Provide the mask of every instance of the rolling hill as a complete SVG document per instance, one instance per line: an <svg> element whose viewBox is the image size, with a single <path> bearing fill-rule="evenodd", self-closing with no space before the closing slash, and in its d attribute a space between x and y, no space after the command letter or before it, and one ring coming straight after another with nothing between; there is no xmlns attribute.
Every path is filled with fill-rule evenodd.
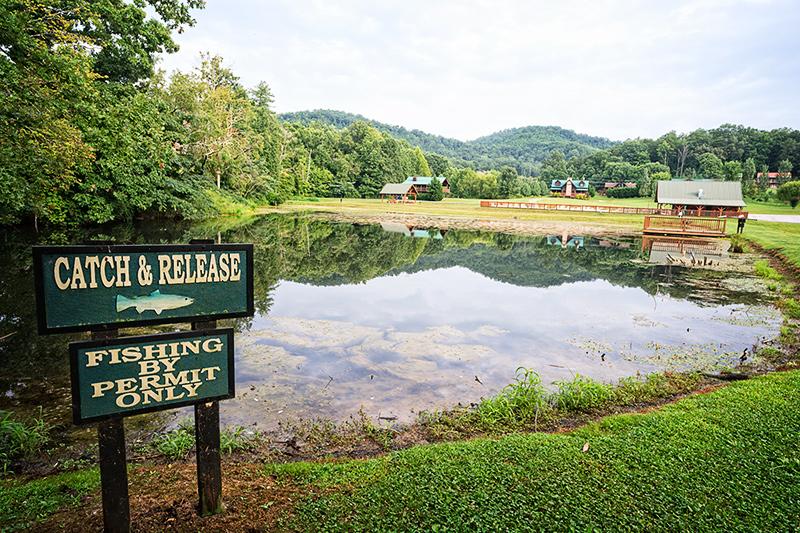
<svg viewBox="0 0 800 533"><path fill-rule="evenodd" d="M344 128L357 121L365 121L380 130L420 148L427 152L433 152L450 158L454 163L465 166L472 166L480 170L494 169L506 165L515 166L520 173L530 174L552 150L561 150L569 158L586 154L598 149L608 148L616 143L605 138L589 136L555 126L529 126L504 130L470 141L463 141L375 121L360 115L332 110L316 110L285 113L279 116L283 121L304 123L319 122L338 128Z"/></svg>

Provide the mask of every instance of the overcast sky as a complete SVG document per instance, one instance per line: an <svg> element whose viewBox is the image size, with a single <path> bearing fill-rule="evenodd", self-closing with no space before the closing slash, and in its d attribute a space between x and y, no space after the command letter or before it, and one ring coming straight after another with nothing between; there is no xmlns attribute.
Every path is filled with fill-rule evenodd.
<svg viewBox="0 0 800 533"><path fill-rule="evenodd" d="M278 112L326 108L358 113L373 119L466 140L508 128L529 125L556 125L582 132L617 139L712 127L728 122L764 128L800 127L800 0L575 0L400 0L396 1L352 0L207 0L207 8L196 13L197 25L175 37L182 50L163 59L163 68L188 70L197 65L202 50L221 55L248 87L265 80L274 91Z"/></svg>

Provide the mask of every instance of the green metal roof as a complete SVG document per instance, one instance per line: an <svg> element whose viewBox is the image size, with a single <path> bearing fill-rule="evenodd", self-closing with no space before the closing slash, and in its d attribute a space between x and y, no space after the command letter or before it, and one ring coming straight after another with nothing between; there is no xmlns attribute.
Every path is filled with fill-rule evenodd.
<svg viewBox="0 0 800 533"><path fill-rule="evenodd" d="M404 183L416 184L429 186L431 182L434 178L443 183L447 178L443 176L432 177L428 176L408 176Z"/></svg>
<svg viewBox="0 0 800 533"><path fill-rule="evenodd" d="M674 205L699 206L742 207L746 205L743 199L741 183L737 181L695 180L691 181L679 180L658 181L657 187L656 202L660 204L670 204Z"/></svg>
<svg viewBox="0 0 800 533"><path fill-rule="evenodd" d="M560 190L564 185L568 181L572 181L574 189L577 191L584 191L588 190L589 186L589 182L586 180L572 180L570 177L566 180L552 180L550 188L552 190Z"/></svg>

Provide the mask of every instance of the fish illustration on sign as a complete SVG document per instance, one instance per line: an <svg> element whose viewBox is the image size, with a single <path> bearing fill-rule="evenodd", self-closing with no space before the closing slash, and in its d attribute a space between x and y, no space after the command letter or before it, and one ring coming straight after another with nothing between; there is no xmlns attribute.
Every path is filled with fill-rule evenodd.
<svg viewBox="0 0 800 533"><path fill-rule="evenodd" d="M155 290L148 295L130 298L120 295L116 295L116 311L119 313L130 308L135 308L137 312L141 314L146 311L151 310L159 315L165 310L175 309L187 306L192 304L194 299L180 295L166 294L160 293L160 290Z"/></svg>

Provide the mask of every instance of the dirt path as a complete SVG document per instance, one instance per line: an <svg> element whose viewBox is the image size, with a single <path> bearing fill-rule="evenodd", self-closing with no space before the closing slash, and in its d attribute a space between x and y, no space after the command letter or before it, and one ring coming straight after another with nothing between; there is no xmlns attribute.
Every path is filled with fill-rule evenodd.
<svg viewBox="0 0 800 533"><path fill-rule="evenodd" d="M437 228L441 230L457 229L479 231L490 231L521 235L565 234L574 235L629 235L636 232L631 226L600 222L585 222L550 220L488 219L478 219L447 216L395 213L366 214L356 213L317 211L314 215L327 220L360 224L379 224L383 222L399 223L420 228Z"/></svg>

